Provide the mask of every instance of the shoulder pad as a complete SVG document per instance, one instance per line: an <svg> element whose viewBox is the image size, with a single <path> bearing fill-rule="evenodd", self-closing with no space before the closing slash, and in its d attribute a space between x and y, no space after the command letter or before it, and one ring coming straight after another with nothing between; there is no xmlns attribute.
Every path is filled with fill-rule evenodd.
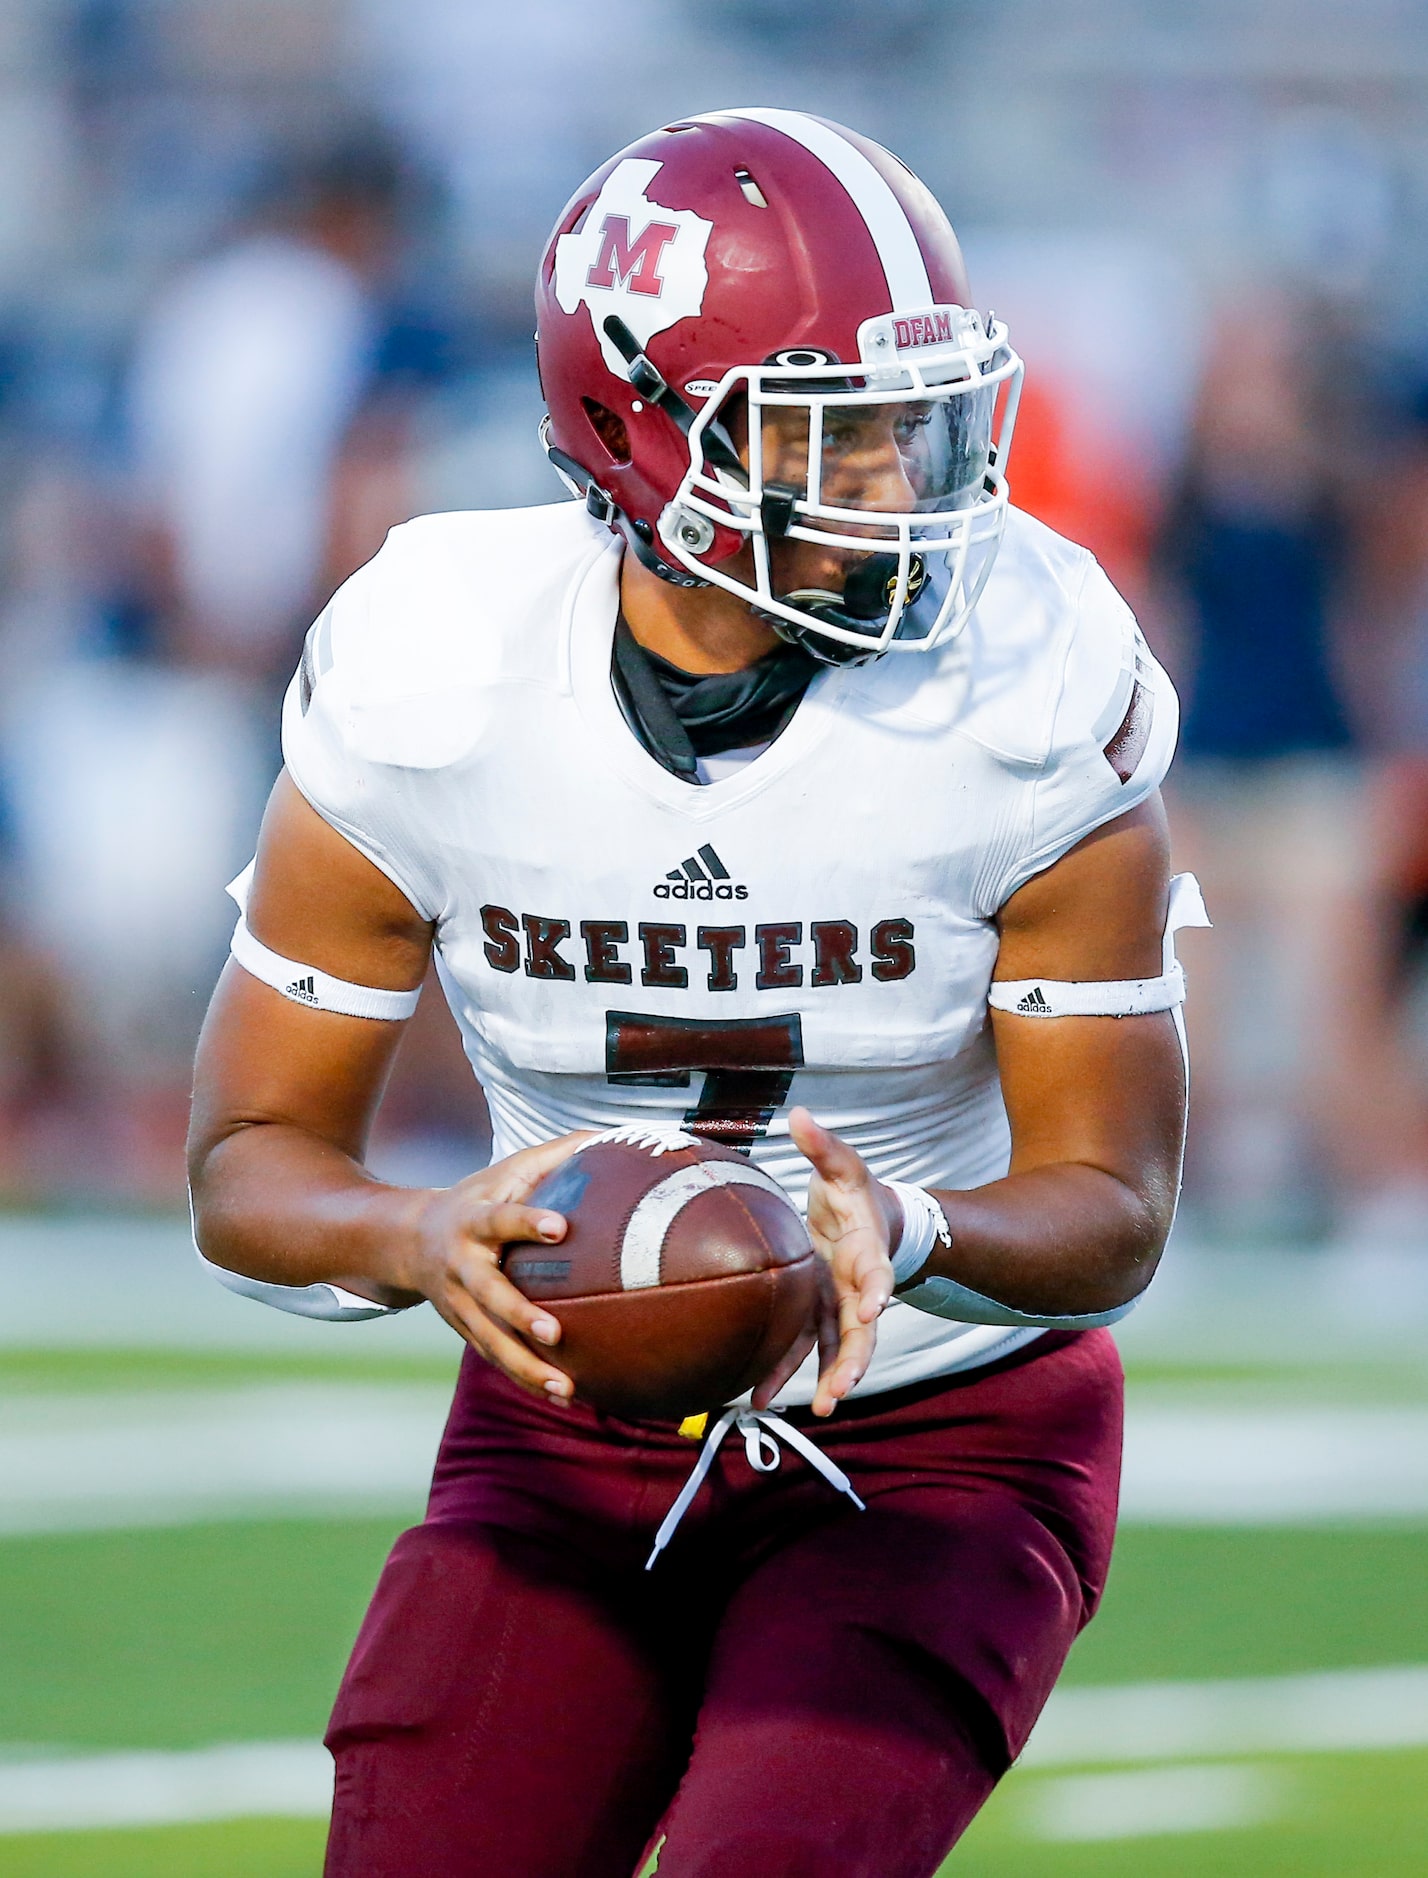
<svg viewBox="0 0 1428 1878"><path fill-rule="evenodd" d="M582 572L615 544L578 503L561 503L534 509L438 514L393 528L378 555L343 585L309 633L295 688L301 730L322 728L356 760L410 768L439 768L458 760L478 741L504 682L542 683L564 690L566 683L563 637L567 601Z"/></svg>
<svg viewBox="0 0 1428 1878"><path fill-rule="evenodd" d="M958 727L993 754L1018 767L1043 769L1064 730L1066 694L1072 667L1084 663L1085 593L1099 571L1092 555L1018 510L1011 510L997 558L982 596L961 637L967 669L967 696ZM1105 638L1105 621L1092 621L1089 636L1098 643Z"/></svg>
<svg viewBox="0 0 1428 1878"><path fill-rule="evenodd" d="M1003 873L991 901L993 908L1097 827L1135 808L1161 783L1173 756L1178 728L1178 704L1171 681L1153 657L1131 611L1092 556L1020 516L1020 541L989 615L978 622L983 635L965 730L1025 776L1031 802L1025 844Z"/></svg>

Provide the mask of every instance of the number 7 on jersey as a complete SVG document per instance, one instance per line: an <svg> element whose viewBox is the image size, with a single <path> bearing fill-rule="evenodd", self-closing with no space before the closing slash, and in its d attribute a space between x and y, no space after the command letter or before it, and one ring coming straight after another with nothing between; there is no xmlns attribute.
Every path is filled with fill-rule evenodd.
<svg viewBox="0 0 1428 1878"><path fill-rule="evenodd" d="M693 1132L745 1153L766 1134L774 1113L787 1101L795 1072L804 1062L801 1019L798 1014L720 1021L703 1021L617 1011L606 1013L606 1072L610 1084L688 1088L692 1070L706 1072L699 1103L685 1114L682 1122Z"/></svg>

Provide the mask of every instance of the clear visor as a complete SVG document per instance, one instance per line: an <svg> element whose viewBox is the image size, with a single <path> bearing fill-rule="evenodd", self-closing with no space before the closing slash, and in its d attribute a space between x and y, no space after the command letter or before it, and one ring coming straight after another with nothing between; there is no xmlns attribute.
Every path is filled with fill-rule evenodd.
<svg viewBox="0 0 1428 1878"><path fill-rule="evenodd" d="M1022 368L1000 325L971 328L977 343L940 351L923 363L892 354L885 363L844 366L811 350L782 353L768 365L731 372L708 399L691 428L691 469L662 524L662 538L691 571L745 596L775 621L803 627L855 651L933 645L958 628L974 604L1003 523L1006 499L1004 471ZM712 524L733 529L747 540L739 559L710 562L698 557L714 538Z"/></svg>
<svg viewBox="0 0 1428 1878"><path fill-rule="evenodd" d="M880 515L921 517L968 508L984 494L991 458L996 389L980 387L943 394L874 402L764 404L762 408L760 481L790 493L814 525L835 515L875 518ZM875 528L878 535L896 539L895 524Z"/></svg>

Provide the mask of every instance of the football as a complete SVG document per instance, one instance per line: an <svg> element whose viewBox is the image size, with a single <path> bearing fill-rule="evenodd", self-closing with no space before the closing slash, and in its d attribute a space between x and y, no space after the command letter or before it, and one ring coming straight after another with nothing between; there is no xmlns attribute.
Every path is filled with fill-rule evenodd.
<svg viewBox="0 0 1428 1878"><path fill-rule="evenodd" d="M791 1345L807 1320L817 1289L816 1255L797 1208L775 1180L736 1152L675 1129L615 1129L595 1138L537 1187L527 1204L550 1207L568 1219L567 1235L559 1244L513 1243L504 1248L503 1269L524 1296L547 1307L563 1328L553 1358L573 1379L578 1397L607 1412L638 1419L677 1419L722 1405L762 1380Z"/></svg>

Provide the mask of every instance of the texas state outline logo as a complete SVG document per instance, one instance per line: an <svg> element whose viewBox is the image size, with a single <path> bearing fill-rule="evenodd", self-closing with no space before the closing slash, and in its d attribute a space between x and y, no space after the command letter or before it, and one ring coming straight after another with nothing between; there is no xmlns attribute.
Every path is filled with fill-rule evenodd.
<svg viewBox="0 0 1428 1878"><path fill-rule="evenodd" d="M643 347L658 333L701 311L709 277L704 254L714 224L690 210L671 209L650 201L645 193L663 164L652 160L625 158L610 173L579 229L560 237L556 243L554 277L555 300L571 316L582 303L587 307L608 368L623 381L627 374L626 361L602 329L605 316L616 312Z"/></svg>

